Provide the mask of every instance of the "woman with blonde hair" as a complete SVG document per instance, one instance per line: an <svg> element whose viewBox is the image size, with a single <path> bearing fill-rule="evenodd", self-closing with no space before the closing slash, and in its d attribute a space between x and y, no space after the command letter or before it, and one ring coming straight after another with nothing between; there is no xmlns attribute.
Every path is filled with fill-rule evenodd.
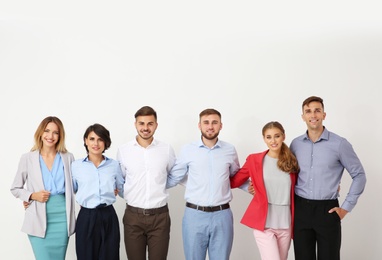
<svg viewBox="0 0 382 260"><path fill-rule="evenodd" d="M34 145L31 151L22 155L19 164L11 189L12 194L16 197L24 201L25 211L25 216L22 231L27 232L36 260L65 259L69 237L75 232L75 202L73 192L71 170L70 164L74 160L74 156L68 152L65 146L65 134L64 127L60 119L54 116L47 116L39 125L34 135Z"/></svg>

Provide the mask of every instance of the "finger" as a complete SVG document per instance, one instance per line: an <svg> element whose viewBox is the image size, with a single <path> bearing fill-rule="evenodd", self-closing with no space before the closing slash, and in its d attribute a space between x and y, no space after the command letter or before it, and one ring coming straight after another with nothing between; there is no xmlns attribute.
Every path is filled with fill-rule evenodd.
<svg viewBox="0 0 382 260"><path fill-rule="evenodd" d="M329 213L333 213L333 212L337 211L338 207L335 207L331 209L330 208Z"/></svg>

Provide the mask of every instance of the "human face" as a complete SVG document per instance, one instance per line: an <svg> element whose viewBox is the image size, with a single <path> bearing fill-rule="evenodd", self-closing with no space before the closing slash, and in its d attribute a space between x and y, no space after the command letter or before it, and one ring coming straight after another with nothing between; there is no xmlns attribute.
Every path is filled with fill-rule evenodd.
<svg viewBox="0 0 382 260"><path fill-rule="evenodd" d="M155 115L151 115L147 116L138 116L136 119L135 125L139 138L143 139L144 140L149 140L153 139L153 136L156 130L158 125L154 116Z"/></svg>
<svg viewBox="0 0 382 260"><path fill-rule="evenodd" d="M326 115L323 108L321 103L319 102L311 102L303 107L303 111L302 118L305 122L307 125L308 130L322 130L323 126L323 120L325 119Z"/></svg>
<svg viewBox="0 0 382 260"><path fill-rule="evenodd" d="M88 149L89 154L94 155L102 155L105 149L105 144L104 140L100 137L93 131L89 133L89 134L85 140L85 143Z"/></svg>
<svg viewBox="0 0 382 260"><path fill-rule="evenodd" d="M198 126L201 131L202 136L206 139L209 140L213 140L217 138L221 129L222 129L222 125L221 120L219 116L215 114L210 114L212 115L206 115L201 117Z"/></svg>
<svg viewBox="0 0 382 260"><path fill-rule="evenodd" d="M269 152L273 154L279 154L280 151L283 143L285 139L285 135L279 128L275 127L265 130L263 138L265 142L269 149Z"/></svg>
<svg viewBox="0 0 382 260"><path fill-rule="evenodd" d="M55 147L57 143L59 140L59 131L58 127L55 123L51 122L49 123L48 123L41 137L41 139L43 143L43 147Z"/></svg>

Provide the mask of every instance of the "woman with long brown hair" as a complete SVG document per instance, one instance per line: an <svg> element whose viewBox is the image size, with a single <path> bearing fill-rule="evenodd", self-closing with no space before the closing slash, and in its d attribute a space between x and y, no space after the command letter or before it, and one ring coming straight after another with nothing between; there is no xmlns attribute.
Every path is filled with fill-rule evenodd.
<svg viewBox="0 0 382 260"><path fill-rule="evenodd" d="M294 202L294 188L299 167L296 159L284 142L285 138L285 132L283 127L279 122L273 121L266 124L262 129L262 133L264 141L268 147L266 151L249 155L244 165L231 179L231 188L235 188L243 185L250 177L254 191L254 195L241 221L241 223L254 229L254 236L261 255L261 259L280 260L286 260L291 242L293 226Z"/></svg>

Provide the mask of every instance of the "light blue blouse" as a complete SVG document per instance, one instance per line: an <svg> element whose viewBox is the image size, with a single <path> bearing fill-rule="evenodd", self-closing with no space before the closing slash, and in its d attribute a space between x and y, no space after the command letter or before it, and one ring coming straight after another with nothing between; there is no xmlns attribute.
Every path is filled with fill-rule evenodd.
<svg viewBox="0 0 382 260"><path fill-rule="evenodd" d="M45 189L51 193L51 195L55 195L64 194L65 192L65 183L64 166L62 160L62 159L59 153L57 153L54 160L53 166L51 170L49 170L44 161L41 155L39 156L41 172L42 172L42 176Z"/></svg>

